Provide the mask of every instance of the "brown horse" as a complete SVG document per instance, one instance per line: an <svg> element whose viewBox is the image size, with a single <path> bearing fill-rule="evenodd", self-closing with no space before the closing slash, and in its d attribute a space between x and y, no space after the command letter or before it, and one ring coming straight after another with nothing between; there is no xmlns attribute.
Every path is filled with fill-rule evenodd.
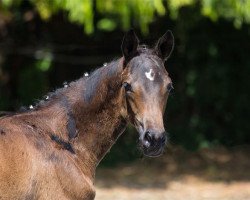
<svg viewBox="0 0 250 200"><path fill-rule="evenodd" d="M100 161L122 133L129 122L133 124L138 130L141 149L146 156L157 156L162 153L166 142L163 120L163 115L168 95L173 86L167 72L164 67L164 62L172 52L174 41L173 34L169 30L160 38L155 48L150 49L145 46L140 46L134 31L130 31L125 35L122 45L123 57L96 70L90 76L84 77L46 96L45 100L25 112L5 116L0 119L0 200L30 200L34 199L45 200L68 200L72 199L91 200L95 197L94 183L95 170Z"/></svg>

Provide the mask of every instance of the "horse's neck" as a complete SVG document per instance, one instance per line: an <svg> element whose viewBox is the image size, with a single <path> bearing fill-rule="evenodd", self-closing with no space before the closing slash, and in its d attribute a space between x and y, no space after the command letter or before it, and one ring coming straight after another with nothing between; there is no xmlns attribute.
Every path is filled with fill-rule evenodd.
<svg viewBox="0 0 250 200"><path fill-rule="evenodd" d="M100 71L90 77L84 82L75 82L73 87L67 95L69 110L70 110L68 123L72 123L68 126L68 131L72 131L74 136L74 131L77 133L76 137L71 139L71 144L79 158L86 163L89 163L95 166L90 166L95 168L102 158L111 147L122 132L123 132L126 125L126 120L124 119L124 115L126 108L122 106L126 105L123 92L121 89L121 76L122 70L121 61L118 61L109 66L99 69ZM76 130L70 130L70 126L74 129L75 125ZM92 91L88 91L90 86ZM78 85L83 83L83 86ZM107 67L113 67L110 69Z"/></svg>

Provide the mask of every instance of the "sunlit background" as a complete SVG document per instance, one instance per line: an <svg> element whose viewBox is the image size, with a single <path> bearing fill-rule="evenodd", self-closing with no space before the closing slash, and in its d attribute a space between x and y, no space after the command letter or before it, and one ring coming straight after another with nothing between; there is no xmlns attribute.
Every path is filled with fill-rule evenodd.
<svg viewBox="0 0 250 200"><path fill-rule="evenodd" d="M197 200L203 199L220 200L250 200L250 105L250 0L0 0L0 111L18 111L21 107L30 105L42 99L46 93L62 86L65 81L69 82L81 77L84 72L90 72L103 64L121 56L120 46L124 33L129 29L134 28L141 42L153 47L158 38L169 29L174 33L176 45L172 55L166 63L166 67L174 83L175 92L169 99L164 119L169 139L169 144L164 155L159 158L151 159L143 157L137 147L137 134L133 128L129 127L100 165L97 171L96 183L98 200L112 199L123 200L152 200L163 199L180 200L184 199Z"/></svg>

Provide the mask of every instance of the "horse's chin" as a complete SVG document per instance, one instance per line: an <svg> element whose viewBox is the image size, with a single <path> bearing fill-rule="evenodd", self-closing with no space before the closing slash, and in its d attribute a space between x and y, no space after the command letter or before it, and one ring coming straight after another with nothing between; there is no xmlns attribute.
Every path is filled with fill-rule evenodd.
<svg viewBox="0 0 250 200"><path fill-rule="evenodd" d="M142 150L144 155L148 157L158 157L162 155L164 151L164 148L161 148L157 150L154 149L150 150L152 149L147 149L143 148Z"/></svg>

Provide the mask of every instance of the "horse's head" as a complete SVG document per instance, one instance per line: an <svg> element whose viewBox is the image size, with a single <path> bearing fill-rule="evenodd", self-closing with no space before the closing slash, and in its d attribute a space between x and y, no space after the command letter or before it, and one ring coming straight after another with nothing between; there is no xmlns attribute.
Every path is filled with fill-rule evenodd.
<svg viewBox="0 0 250 200"><path fill-rule="evenodd" d="M168 96L171 90L173 89L172 82L164 66L164 62L170 55L173 49L174 43L174 38L171 31L167 31L158 41L156 46L152 49L149 49L145 46L139 46L139 42L137 37L131 29L124 37L122 45L122 50L124 58L123 85L126 96L127 110L130 121L136 128L140 134L139 141L144 154L152 157L161 155L166 143L166 134L163 122L163 116Z"/></svg>

